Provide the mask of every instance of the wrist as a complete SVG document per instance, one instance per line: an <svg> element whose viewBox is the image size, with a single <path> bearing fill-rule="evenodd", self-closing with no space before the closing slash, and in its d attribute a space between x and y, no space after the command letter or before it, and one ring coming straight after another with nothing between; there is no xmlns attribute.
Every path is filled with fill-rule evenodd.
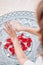
<svg viewBox="0 0 43 65"><path fill-rule="evenodd" d="M17 37L13 37L10 39L14 40L17 40Z"/></svg>
<svg viewBox="0 0 43 65"><path fill-rule="evenodd" d="M25 27L23 27L22 31L26 31L27 28Z"/></svg>
<svg viewBox="0 0 43 65"><path fill-rule="evenodd" d="M13 45L17 44L18 43L18 39L16 38L12 38Z"/></svg>

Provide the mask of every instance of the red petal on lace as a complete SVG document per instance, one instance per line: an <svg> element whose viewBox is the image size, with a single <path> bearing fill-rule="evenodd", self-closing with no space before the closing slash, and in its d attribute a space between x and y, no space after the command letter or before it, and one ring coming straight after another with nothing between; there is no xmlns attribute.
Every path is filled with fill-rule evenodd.
<svg viewBox="0 0 43 65"><path fill-rule="evenodd" d="M10 48L9 49L13 56L15 54L14 47Z"/></svg>
<svg viewBox="0 0 43 65"><path fill-rule="evenodd" d="M21 41L20 43L22 47L25 46L24 42Z"/></svg>
<svg viewBox="0 0 43 65"><path fill-rule="evenodd" d="M9 42L12 42L11 38L9 38L5 41Z"/></svg>
<svg viewBox="0 0 43 65"><path fill-rule="evenodd" d="M30 47L31 46L31 42L32 42L31 38L28 38L27 41L27 46Z"/></svg>
<svg viewBox="0 0 43 65"><path fill-rule="evenodd" d="M27 38L22 38L23 43L24 42L27 42Z"/></svg>
<svg viewBox="0 0 43 65"><path fill-rule="evenodd" d="M23 51L27 50L27 47L23 46L22 49Z"/></svg>
<svg viewBox="0 0 43 65"><path fill-rule="evenodd" d="M22 36L18 36L18 40L22 40L23 37Z"/></svg>
<svg viewBox="0 0 43 65"><path fill-rule="evenodd" d="M23 34L22 32L21 37L25 35Z"/></svg>
<svg viewBox="0 0 43 65"><path fill-rule="evenodd" d="M27 45L29 48L31 45L31 43L28 42Z"/></svg>
<svg viewBox="0 0 43 65"><path fill-rule="evenodd" d="M32 39L31 38L27 38L27 41L32 42Z"/></svg>
<svg viewBox="0 0 43 65"><path fill-rule="evenodd" d="M7 43L4 45L4 49L7 49L10 45L11 44Z"/></svg>

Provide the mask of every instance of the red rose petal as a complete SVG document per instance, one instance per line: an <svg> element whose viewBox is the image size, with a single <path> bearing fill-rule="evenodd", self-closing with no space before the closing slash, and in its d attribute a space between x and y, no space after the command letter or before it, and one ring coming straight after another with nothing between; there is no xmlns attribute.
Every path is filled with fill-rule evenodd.
<svg viewBox="0 0 43 65"><path fill-rule="evenodd" d="M9 49L13 56L15 54L14 47L10 48Z"/></svg>
<svg viewBox="0 0 43 65"><path fill-rule="evenodd" d="M27 41L32 42L32 39L31 38L27 38Z"/></svg>
<svg viewBox="0 0 43 65"><path fill-rule="evenodd" d="M16 52L12 52L13 57L15 53Z"/></svg>
<svg viewBox="0 0 43 65"><path fill-rule="evenodd" d="M25 51L27 48L24 43L25 42L20 41L22 42L20 42L22 50Z"/></svg>
<svg viewBox="0 0 43 65"><path fill-rule="evenodd" d="M25 35L23 34L22 32L21 37Z"/></svg>
<svg viewBox="0 0 43 65"><path fill-rule="evenodd" d="M22 38L23 43L24 42L27 42L27 38Z"/></svg>
<svg viewBox="0 0 43 65"><path fill-rule="evenodd" d="M22 47L26 45L21 41L20 43Z"/></svg>
<svg viewBox="0 0 43 65"><path fill-rule="evenodd" d="M27 45L29 48L31 45L31 43L28 42Z"/></svg>
<svg viewBox="0 0 43 65"><path fill-rule="evenodd" d="M23 46L22 49L23 51L27 50L27 47Z"/></svg>
<svg viewBox="0 0 43 65"><path fill-rule="evenodd" d="M19 36L18 35L18 40L22 40L23 37Z"/></svg>
<svg viewBox="0 0 43 65"><path fill-rule="evenodd" d="M12 42L11 38L9 38L5 41L9 42Z"/></svg>
<svg viewBox="0 0 43 65"><path fill-rule="evenodd" d="M31 38L28 38L27 41L27 46L30 47L31 46L31 42L32 42Z"/></svg>
<svg viewBox="0 0 43 65"><path fill-rule="evenodd" d="M22 40L24 35L24 34L23 33L17 37L19 38L17 39Z"/></svg>
<svg viewBox="0 0 43 65"><path fill-rule="evenodd" d="M10 45L13 45L13 43L11 39L9 38L5 41L9 42Z"/></svg>
<svg viewBox="0 0 43 65"><path fill-rule="evenodd" d="M11 44L7 43L4 45L4 49L7 49L10 45Z"/></svg>
<svg viewBox="0 0 43 65"><path fill-rule="evenodd" d="M10 45L13 45L13 42L9 42Z"/></svg>

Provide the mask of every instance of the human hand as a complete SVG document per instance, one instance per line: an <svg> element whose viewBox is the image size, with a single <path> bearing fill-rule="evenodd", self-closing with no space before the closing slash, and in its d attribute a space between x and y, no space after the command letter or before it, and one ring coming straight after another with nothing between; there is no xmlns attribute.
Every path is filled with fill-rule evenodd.
<svg viewBox="0 0 43 65"><path fill-rule="evenodd" d="M13 29L10 23L11 22L7 22L5 23L4 24L4 29L8 34L10 37L14 39L17 38L15 30Z"/></svg>
<svg viewBox="0 0 43 65"><path fill-rule="evenodd" d="M16 21L12 21L12 25L13 27L17 32L22 31L23 31L24 26L20 25L22 24L20 23L19 22L15 20Z"/></svg>

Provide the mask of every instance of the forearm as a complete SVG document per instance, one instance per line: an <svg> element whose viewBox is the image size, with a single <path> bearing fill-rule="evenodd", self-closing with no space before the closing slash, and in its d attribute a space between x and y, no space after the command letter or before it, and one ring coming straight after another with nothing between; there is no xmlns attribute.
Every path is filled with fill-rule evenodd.
<svg viewBox="0 0 43 65"><path fill-rule="evenodd" d="M28 60L26 56L22 50L20 46L17 38L16 37L13 41L13 43L15 50L16 55L18 59L21 64L22 65L23 65L26 60Z"/></svg>
<svg viewBox="0 0 43 65"><path fill-rule="evenodd" d="M38 36L38 30L40 29L36 28L34 28L24 27L23 26L22 31L25 31Z"/></svg>

